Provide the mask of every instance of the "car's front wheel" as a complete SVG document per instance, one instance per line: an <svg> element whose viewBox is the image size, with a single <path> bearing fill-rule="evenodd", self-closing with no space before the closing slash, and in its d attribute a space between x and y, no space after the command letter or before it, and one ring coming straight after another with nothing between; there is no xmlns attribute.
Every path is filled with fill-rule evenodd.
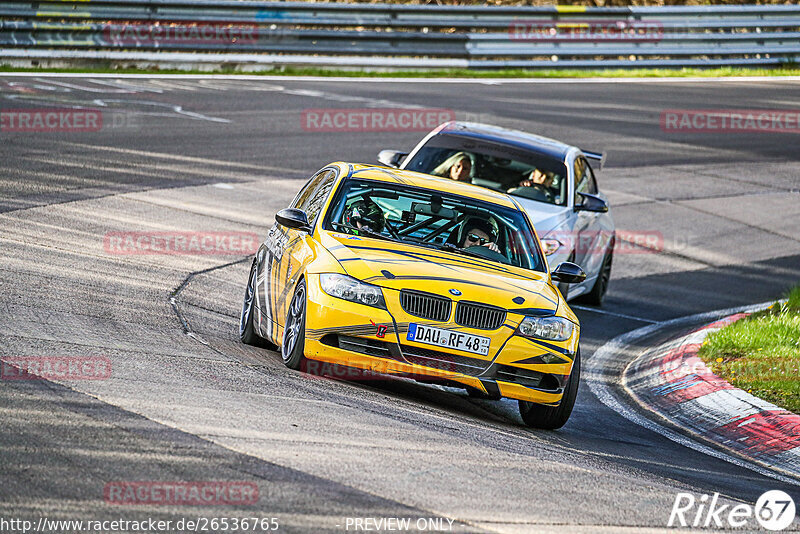
<svg viewBox="0 0 800 534"><path fill-rule="evenodd" d="M288 309L285 325L281 352L285 365L290 368L295 370L300 369L304 359L305 321L306 319L306 301L307 297L305 280L303 279L298 284Z"/></svg>
<svg viewBox="0 0 800 534"><path fill-rule="evenodd" d="M604 257L602 265L597 278L590 292L581 296L578 300L584 303L596 306L601 306L609 285L613 260L613 252L610 248Z"/></svg>
<svg viewBox="0 0 800 534"><path fill-rule="evenodd" d="M570 416L576 400L580 379L580 349L578 349L565 389L561 402L558 406L547 406L526 401L519 401L519 411L524 422L531 427L552 430L560 428L566 423Z"/></svg>

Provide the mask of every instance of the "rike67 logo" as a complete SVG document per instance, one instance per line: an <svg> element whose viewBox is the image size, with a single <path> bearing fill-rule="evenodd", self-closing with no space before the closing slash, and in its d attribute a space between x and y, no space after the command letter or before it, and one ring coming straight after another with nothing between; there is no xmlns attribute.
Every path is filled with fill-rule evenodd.
<svg viewBox="0 0 800 534"><path fill-rule="evenodd" d="M761 495L753 506L746 504L720 504L719 493L715 493L711 496L704 494L698 498L690 493L677 493L667 525L669 527L719 528L756 528L752 521L754 518L762 528L771 531L781 531L792 525L796 516L795 504L791 496L781 490L770 490Z"/></svg>

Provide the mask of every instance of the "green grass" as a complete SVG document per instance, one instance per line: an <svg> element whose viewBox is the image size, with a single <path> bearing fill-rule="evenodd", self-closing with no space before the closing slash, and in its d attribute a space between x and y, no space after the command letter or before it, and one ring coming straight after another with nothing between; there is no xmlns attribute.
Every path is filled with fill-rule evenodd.
<svg viewBox="0 0 800 534"><path fill-rule="evenodd" d="M603 70L559 69L528 70L522 69L490 70L451 69L396 71L342 70L318 68L276 68L254 72L249 72L223 67L212 71L161 69L113 68L109 65L92 67L55 69L28 67L15 67L0 65L0 72L45 72L136 74L245 74L264 75L363 77L439 78L447 77L454 78L587 78L606 77L611 78L632 77L637 78L660 77L731 77L754 76L800 76L800 67L790 66L779 68L739 68L731 67L707 69L688 68L684 69L607 69Z"/></svg>
<svg viewBox="0 0 800 534"><path fill-rule="evenodd" d="M800 286L790 292L787 302L777 303L767 310L754 314L708 336L700 350L699 355L712 371L735 386L795 413L800 413Z"/></svg>

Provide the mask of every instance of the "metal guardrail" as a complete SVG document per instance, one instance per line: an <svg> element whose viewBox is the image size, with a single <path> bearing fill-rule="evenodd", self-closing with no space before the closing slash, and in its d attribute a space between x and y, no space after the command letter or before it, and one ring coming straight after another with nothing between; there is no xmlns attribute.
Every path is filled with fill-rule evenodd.
<svg viewBox="0 0 800 534"><path fill-rule="evenodd" d="M532 7L520 6L452 6L215 0L119 0L39 2L0 0L0 62L53 60L136 61L163 63L205 63L402 68L466 67L471 68L612 67L771 65L795 63L800 55L800 5L580 8L565 6Z"/></svg>

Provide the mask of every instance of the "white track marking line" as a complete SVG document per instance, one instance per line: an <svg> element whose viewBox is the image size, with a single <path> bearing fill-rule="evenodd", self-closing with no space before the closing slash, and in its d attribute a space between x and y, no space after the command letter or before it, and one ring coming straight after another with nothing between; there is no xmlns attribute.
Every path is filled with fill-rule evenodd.
<svg viewBox="0 0 800 534"><path fill-rule="evenodd" d="M496 85L509 84L571 84L582 83L586 84L655 83L722 83L783 82L800 83L800 76L753 76L731 77L673 77L635 78L466 78L447 78L355 77L295 76L216 74L156 74L72 73L38 71L36 72L0 72L0 77L41 77L64 78L105 78L134 79L138 78L160 80L246 80L287 81L377 83L462 83Z"/></svg>
<svg viewBox="0 0 800 534"><path fill-rule="evenodd" d="M176 83L175 81L169 82L163 80L176 80L173 78L169 78L149 77L150 84L157 87L161 87L167 90L172 90L185 91L192 92L202 88L202 87L194 85L185 85L181 83Z"/></svg>
<svg viewBox="0 0 800 534"><path fill-rule="evenodd" d="M130 88L126 88L116 87L110 88L106 82L103 87L92 87L79 85L51 80L48 80L37 78L36 81L43 83L60 86L65 88L94 93L133 94L137 92ZM94 83L94 81L86 77L85 82Z"/></svg>
<svg viewBox="0 0 800 534"><path fill-rule="evenodd" d="M609 311L596 308L589 307L577 305L569 305L571 309L576 309L595 313L604 315L608 315L652 324L658 324L658 321L653 320Z"/></svg>
<svg viewBox="0 0 800 534"><path fill-rule="evenodd" d="M71 142L65 142L64 144L103 151L143 156L154 158L205 164L228 167L235 167L263 171L272 171L289 172L297 174L303 172L299 170L287 168L235 162L206 158L187 156L165 153L105 146Z"/></svg>
<svg viewBox="0 0 800 534"><path fill-rule="evenodd" d="M252 181L254 177L252 174L242 174L198 167L192 167L168 164L155 164L151 163L122 167L119 162L104 160L84 160L78 159L70 160L42 157L24 157L23 159L44 163L56 166L95 170L110 173L128 174L141 176L162 178L166 180L183 181L198 177L215 178L226 178L239 181ZM127 193L139 193L144 191L119 189ZM112 187L120 185L111 181L103 185ZM202 186L206 183L199 183L194 186ZM84 189L79 186L71 189Z"/></svg>
<svg viewBox="0 0 800 534"><path fill-rule="evenodd" d="M136 93L147 92L161 94L164 92L162 89L154 88L139 84L123 83L118 80L111 80L91 78L87 80L95 84L123 89L129 89Z"/></svg>
<svg viewBox="0 0 800 534"><path fill-rule="evenodd" d="M616 354L638 340L663 328L683 324L690 324L718 318L736 313L757 311L766 307L773 302L714 311L669 320L642 327L616 337L599 348L587 362L587 381L590 389L601 402L630 421L665 437L678 444L702 453L750 470L767 477L792 485L798 485L797 479L785 476L772 470L730 455L696 441L641 415L621 403L608 385L603 381L602 374L605 364Z"/></svg>
<svg viewBox="0 0 800 534"><path fill-rule="evenodd" d="M192 119L220 123L232 123L229 119L214 117L195 112L189 111L183 108L183 106L168 103L144 100L138 100L97 98L93 100L93 103L99 106L108 107L106 103L120 104L124 106L132 104L137 105L168 109L178 116L185 117ZM130 112L135 114L165 116L173 116L171 115L157 112L155 113L133 109Z"/></svg>

